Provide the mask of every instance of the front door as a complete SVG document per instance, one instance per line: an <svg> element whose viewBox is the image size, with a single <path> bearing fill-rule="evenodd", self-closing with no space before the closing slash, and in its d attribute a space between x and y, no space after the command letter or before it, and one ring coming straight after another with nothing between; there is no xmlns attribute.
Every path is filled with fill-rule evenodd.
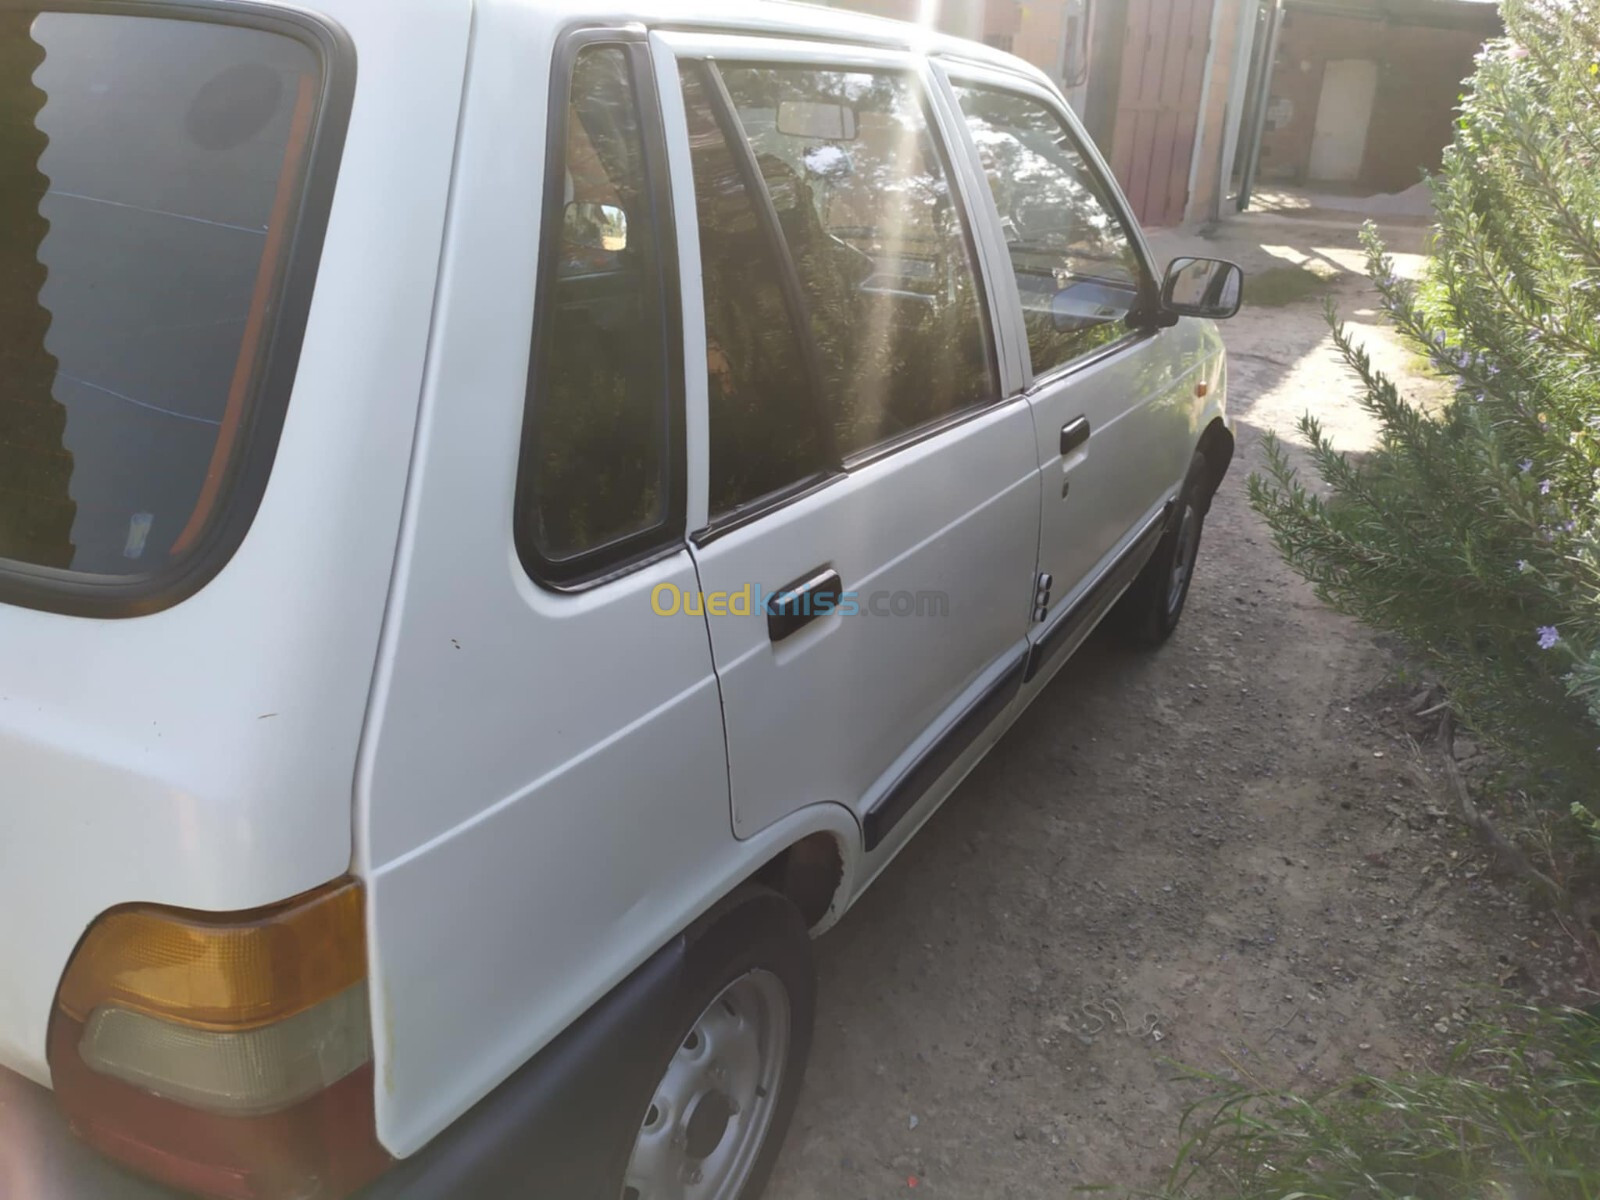
<svg viewBox="0 0 1600 1200"><path fill-rule="evenodd" d="M1174 330L1144 332L1131 329L1125 318L1155 290L1145 251L1111 183L1056 100L1023 80L962 69L948 78L976 155L990 182L991 215L1007 245L1033 379L1031 391L1042 480L1040 571L1049 577L1049 599L1036 613L1041 637L1160 514L1163 503L1180 483L1186 467L1187 423Z"/></svg>
<svg viewBox="0 0 1600 1200"><path fill-rule="evenodd" d="M902 786L892 812L869 815L926 746L1023 658L1037 538L1038 473L1029 408L998 379L990 313L977 275L961 195L928 114L926 77L907 55L732 37L656 35L680 71L674 174L694 182L692 204L679 203L687 314L704 313L703 346L687 330L688 358L704 364L699 396L691 373L690 412L703 402L707 435L705 525L690 536L705 606L725 714L735 834L746 838L793 810L824 799L848 804L867 819L869 849L916 806ZM683 602L663 591L661 609Z"/></svg>

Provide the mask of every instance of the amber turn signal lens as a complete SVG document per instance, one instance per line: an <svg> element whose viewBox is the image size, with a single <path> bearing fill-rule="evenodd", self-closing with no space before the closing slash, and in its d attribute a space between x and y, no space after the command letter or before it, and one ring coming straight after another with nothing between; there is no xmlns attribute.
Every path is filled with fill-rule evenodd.
<svg viewBox="0 0 1600 1200"><path fill-rule="evenodd" d="M366 1183L391 1162L376 1138L362 887L357 880L343 879L278 905L243 912L211 914L141 905L110 910L89 927L63 979L49 1033L48 1055L58 1103L75 1130L91 1145L136 1170L186 1190L229 1200L336 1200Z"/></svg>
<svg viewBox="0 0 1600 1200"><path fill-rule="evenodd" d="M215 915L141 906L112 910L97 920L85 936L61 984L57 1003L73 1020L84 1023L95 1008L108 1005L188 1026L221 1031L247 1030L289 1018L360 982L365 976L364 920L361 885L346 879L285 903L245 913Z"/></svg>

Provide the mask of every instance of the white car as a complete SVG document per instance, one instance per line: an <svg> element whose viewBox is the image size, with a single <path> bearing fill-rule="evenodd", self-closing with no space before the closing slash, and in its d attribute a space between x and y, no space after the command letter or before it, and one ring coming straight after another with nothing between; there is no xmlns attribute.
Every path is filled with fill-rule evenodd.
<svg viewBox="0 0 1600 1200"><path fill-rule="evenodd" d="M1232 263L1180 258L1161 276L1105 164L1044 74L1011 56L911 26L794 4L481 0L4 0L0 22L0 1191L9 1200L192 1194L241 1200L377 1197L750 1200L762 1189L795 1104L813 1026L811 937L835 923L1103 618L1154 644L1179 621L1209 501L1232 457L1218 319L1238 309L1242 276Z"/></svg>

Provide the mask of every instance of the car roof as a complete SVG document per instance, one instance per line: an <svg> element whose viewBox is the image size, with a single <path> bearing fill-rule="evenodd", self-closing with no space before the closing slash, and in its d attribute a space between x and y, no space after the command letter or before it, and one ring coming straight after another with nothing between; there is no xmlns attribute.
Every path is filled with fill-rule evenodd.
<svg viewBox="0 0 1600 1200"><path fill-rule="evenodd" d="M822 39L917 52L989 66L1021 75L1054 90L1050 77L1027 61L976 41L962 38L912 23L796 0L630 0L620 4L613 0L501 0L549 17L551 24L566 24L575 20L593 20L611 24L637 22L649 27ZM423 0L445 8L471 8L482 0ZM375 8L386 8L391 0L369 0ZM341 0L340 8L363 0Z"/></svg>

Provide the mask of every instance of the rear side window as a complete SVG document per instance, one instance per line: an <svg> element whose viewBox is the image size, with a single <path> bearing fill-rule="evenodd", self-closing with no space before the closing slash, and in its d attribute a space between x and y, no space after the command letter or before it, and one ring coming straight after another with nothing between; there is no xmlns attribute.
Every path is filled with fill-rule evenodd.
<svg viewBox="0 0 1600 1200"><path fill-rule="evenodd" d="M160 607L204 581L242 536L264 482L293 371L320 231L302 231L291 268L324 101L326 36L149 16L9 9L0 13L0 586L22 603L115 615Z"/></svg>
<svg viewBox="0 0 1600 1200"><path fill-rule="evenodd" d="M658 128L643 44L596 40L571 51L565 109L553 119L551 167L546 196L544 256L516 515L519 548L532 573L550 583L577 582L675 542L681 531L680 470L676 468L681 352L668 278L669 247L661 241L667 221L651 127Z"/></svg>

